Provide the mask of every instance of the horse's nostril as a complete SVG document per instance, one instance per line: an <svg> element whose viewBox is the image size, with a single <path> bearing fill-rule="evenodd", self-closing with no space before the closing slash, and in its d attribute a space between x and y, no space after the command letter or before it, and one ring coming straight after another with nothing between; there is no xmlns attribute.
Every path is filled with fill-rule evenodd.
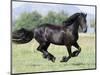
<svg viewBox="0 0 100 75"><path fill-rule="evenodd" d="M85 34L87 32L87 28L84 28L83 31Z"/></svg>

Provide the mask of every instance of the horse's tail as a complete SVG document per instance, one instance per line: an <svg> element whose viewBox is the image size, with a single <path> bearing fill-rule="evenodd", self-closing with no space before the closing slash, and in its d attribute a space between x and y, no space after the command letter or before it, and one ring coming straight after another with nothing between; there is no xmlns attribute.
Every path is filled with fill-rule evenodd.
<svg viewBox="0 0 100 75"><path fill-rule="evenodd" d="M27 30L26 39L27 42L26 43L30 42L34 37L34 29L30 30Z"/></svg>
<svg viewBox="0 0 100 75"><path fill-rule="evenodd" d="M12 41L18 44L22 44L30 42L34 37L34 29L31 30L21 29L17 31L16 30L17 34L18 34L20 35L13 34L12 39ZM23 34L19 32L18 31L24 32L23 33Z"/></svg>

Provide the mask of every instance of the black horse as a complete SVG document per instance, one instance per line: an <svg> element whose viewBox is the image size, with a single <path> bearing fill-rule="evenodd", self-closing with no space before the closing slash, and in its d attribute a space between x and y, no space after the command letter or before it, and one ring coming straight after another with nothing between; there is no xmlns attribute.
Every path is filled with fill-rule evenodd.
<svg viewBox="0 0 100 75"><path fill-rule="evenodd" d="M84 33L85 31L86 33L87 29L86 16L88 16L84 13L76 13L74 14L67 19L67 20L63 22L63 25L57 26L59 25L47 24L43 24L31 30L27 30L23 28L19 30L13 32L12 37L13 41L17 43L27 43L33 39L34 37L35 39L39 44L39 48L38 46L37 50L43 53L43 57L49 59L47 60L52 60L50 61L55 62L56 57L54 57L51 53L50 54L47 50L50 44L50 43L58 45L65 45L68 51L69 56L67 57L68 56L63 56L62 60L60 61L62 62L66 62L72 57L78 56L81 51L81 47L80 47L77 42L79 35L78 37L78 33L79 25L82 29ZM77 50L73 52L71 51L71 47L73 46L75 47L79 50Z"/></svg>

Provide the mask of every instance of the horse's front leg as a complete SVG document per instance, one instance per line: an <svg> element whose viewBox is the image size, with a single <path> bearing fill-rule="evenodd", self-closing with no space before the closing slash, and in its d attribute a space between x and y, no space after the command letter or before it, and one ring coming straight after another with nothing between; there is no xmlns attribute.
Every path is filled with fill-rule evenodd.
<svg viewBox="0 0 100 75"><path fill-rule="evenodd" d="M72 57L78 56L81 51L81 47L79 46L77 42L76 42L72 45L78 49L79 50L77 50L72 53Z"/></svg>
<svg viewBox="0 0 100 75"><path fill-rule="evenodd" d="M63 57L61 61L59 62L66 62L72 57L71 46L66 46L68 51L69 56L68 57L64 56Z"/></svg>

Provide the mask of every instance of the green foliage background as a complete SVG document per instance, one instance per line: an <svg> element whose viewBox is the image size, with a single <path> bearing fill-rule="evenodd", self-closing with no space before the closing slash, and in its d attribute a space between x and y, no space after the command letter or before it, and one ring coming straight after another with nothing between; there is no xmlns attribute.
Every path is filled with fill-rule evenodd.
<svg viewBox="0 0 100 75"><path fill-rule="evenodd" d="M53 11L49 11L47 15L42 15L38 12L36 11L34 11L30 13L28 12L23 12L18 18L15 22L14 25L13 30L16 30L22 28L31 29L44 23L48 23L52 24L61 25L63 21L67 19L68 18L68 14L65 14L64 11L62 11L58 13Z"/></svg>

